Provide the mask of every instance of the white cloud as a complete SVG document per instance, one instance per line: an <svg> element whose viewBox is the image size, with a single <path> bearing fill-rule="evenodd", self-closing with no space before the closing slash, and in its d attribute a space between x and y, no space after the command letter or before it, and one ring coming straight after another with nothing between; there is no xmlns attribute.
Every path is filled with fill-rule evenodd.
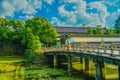
<svg viewBox="0 0 120 80"><path fill-rule="evenodd" d="M102 2L105 4L112 6L120 6L116 4L119 3L119 0L103 0Z"/></svg>
<svg viewBox="0 0 120 80"><path fill-rule="evenodd" d="M25 20L30 19L31 19L35 16L31 15L27 15L23 16L19 16L19 18L23 19L27 19Z"/></svg>
<svg viewBox="0 0 120 80"><path fill-rule="evenodd" d="M107 7L103 4L99 2L91 2L89 5L91 9L95 9L93 8L97 9L97 14L99 18L101 23L106 24L106 18L108 15L109 14L107 10Z"/></svg>
<svg viewBox="0 0 120 80"><path fill-rule="evenodd" d="M41 9L42 5L42 2L39 0L34 0L32 1L28 1L25 8L23 8L23 13L28 14L35 14L37 12L36 9Z"/></svg>
<svg viewBox="0 0 120 80"><path fill-rule="evenodd" d="M66 20L71 23L75 23L76 21L76 17L75 13L71 11L72 12L65 10L65 5L63 5L58 8L59 13L61 16L62 17L68 19L69 17L69 20Z"/></svg>
<svg viewBox="0 0 120 80"><path fill-rule="evenodd" d="M66 26L81 26L81 24L85 24L95 26L98 24L104 24L102 25L108 24L113 25L114 21L120 14L120 7L117 6L118 10L112 8L113 10L114 11L113 13L112 10L108 9L107 10L108 4L110 7L114 6L115 8L116 4L119 4L120 2L117 2L120 0L106 0L100 1L100 0L88 3L84 0L59 0L58 3L59 1L58 7L57 5L58 9L56 12L59 11L54 16L52 15L52 21L50 21L54 24L52 25L56 25L61 26L61 25ZM1 0L0 3L0 17L5 17L7 16L14 17L15 13L19 13L23 15L19 15L19 17L23 19L24 18L32 18L37 12L43 8L45 9L45 13L53 14L48 12L52 12L49 10L52 10L53 6L52 7L52 8L47 6L50 5L48 6L52 5L55 1L56 0ZM109 10L111 11L111 13L108 12L108 11ZM45 3L47 4L42 4Z"/></svg>
<svg viewBox="0 0 120 80"><path fill-rule="evenodd" d="M119 17L117 16L120 16L120 10L119 8L116 12L112 12L107 18L107 22L108 26L114 27L115 20Z"/></svg>
<svg viewBox="0 0 120 80"><path fill-rule="evenodd" d="M60 25L61 21L56 17L52 17L51 23L55 25Z"/></svg>
<svg viewBox="0 0 120 80"><path fill-rule="evenodd" d="M9 16L13 16L14 14L14 10L16 9L12 6L6 1L2 2L0 2L0 7L1 5L0 10L0 17L5 17L5 15Z"/></svg>
<svg viewBox="0 0 120 80"><path fill-rule="evenodd" d="M64 25L69 26L67 25L74 26L81 26L81 24L85 24L95 26L98 24L102 24L105 25L106 23L106 18L109 14L107 10L107 7L103 4L100 2L91 2L88 4L87 5L86 1L80 0L63 0L60 2L61 6L60 5L58 9L59 13L59 17L57 17L58 22L60 25ZM68 7L72 10L70 11L65 7L72 4L76 4L71 7L72 8ZM93 8L94 9L98 10L96 12L92 12ZM91 12L87 12L87 10L91 10ZM66 21L66 25L65 23Z"/></svg>
<svg viewBox="0 0 120 80"><path fill-rule="evenodd" d="M50 5L54 4L52 3L56 1L52 0L42 0L45 2Z"/></svg>
<svg viewBox="0 0 120 80"><path fill-rule="evenodd" d="M39 0L4 0L0 2L0 17L10 16L13 17L15 12L23 11L22 12L22 13L27 14L35 14L37 12L36 9L41 9L42 5L42 2Z"/></svg>
<svg viewBox="0 0 120 80"><path fill-rule="evenodd" d="M52 17L51 23L55 25L53 26L60 26L64 27L65 26L69 26L70 28L71 24L69 24L66 22L62 21L56 17Z"/></svg>

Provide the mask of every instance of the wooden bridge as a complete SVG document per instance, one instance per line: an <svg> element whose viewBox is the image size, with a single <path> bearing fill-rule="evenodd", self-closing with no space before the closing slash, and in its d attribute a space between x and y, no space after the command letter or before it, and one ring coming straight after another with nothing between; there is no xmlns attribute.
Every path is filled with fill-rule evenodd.
<svg viewBox="0 0 120 80"><path fill-rule="evenodd" d="M68 67L68 71L71 71L72 69L72 58L76 57L80 58L80 61L81 63L84 58L85 62L85 70L89 70L89 60L92 60L95 64L95 80L103 80L105 79L104 70L103 72L104 67L104 63L106 63L116 65L118 66L118 72L119 80L120 80L120 45L118 44L111 44L113 45L109 44L104 45L102 44L103 45L97 44L70 44L72 45L68 44L67 45L66 47L65 45L59 46L55 46L47 48L44 48L43 51L45 56L46 56L47 61L48 63L51 59L53 61L54 67L58 66L58 65L60 62L59 58L60 59L62 59L57 56L63 56L67 57ZM51 56L52 56L52 58L48 58Z"/></svg>

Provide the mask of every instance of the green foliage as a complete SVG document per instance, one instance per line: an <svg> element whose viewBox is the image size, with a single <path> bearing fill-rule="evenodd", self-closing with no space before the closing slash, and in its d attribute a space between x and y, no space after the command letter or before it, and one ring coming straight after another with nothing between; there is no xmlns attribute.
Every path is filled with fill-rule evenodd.
<svg viewBox="0 0 120 80"><path fill-rule="evenodd" d="M33 57L34 59L35 53L36 52L30 49L26 49L25 52L25 56L29 59L27 60L31 60Z"/></svg>
<svg viewBox="0 0 120 80"><path fill-rule="evenodd" d="M25 54L26 55L27 55L28 60L33 59L34 55L35 55L35 51L40 48L41 48L41 44L38 36L36 36L33 34L31 29L29 28L24 28L21 34L24 34L22 35L23 37L21 41L21 44L26 47Z"/></svg>
<svg viewBox="0 0 120 80"><path fill-rule="evenodd" d="M34 54L36 50L40 48L41 46L40 39L39 41L39 36L33 34L33 30L30 28L29 27L25 28L25 26L24 22L23 22L19 20L11 20L4 18L0 18L0 41L5 42L5 41L8 42L12 42L12 41L16 43L16 41L18 45L19 44L23 45L24 48L29 49L30 49L30 51L28 55L31 57L29 58L33 57Z"/></svg>
<svg viewBox="0 0 120 80"><path fill-rule="evenodd" d="M9 28L10 20L6 18L0 18L0 40L3 41L6 39L6 40L10 38L13 33L12 29Z"/></svg>
<svg viewBox="0 0 120 80"><path fill-rule="evenodd" d="M18 20L10 20L6 18L0 18L0 35L1 33L0 39L3 40L7 40L12 41L13 40L17 40L21 38L20 33L22 30L24 26L24 23L22 21ZM17 30L19 31L16 31Z"/></svg>
<svg viewBox="0 0 120 80"><path fill-rule="evenodd" d="M0 40L2 41L7 40L11 40L11 37L13 33L14 33L12 29L4 27L0 27Z"/></svg>
<svg viewBox="0 0 120 80"><path fill-rule="evenodd" d="M89 26L87 28L87 34L94 34L101 35L105 34L110 35L115 35L116 33L116 29L111 29L113 28L106 29L105 33L104 31L104 27L103 29L101 25L97 25L97 27L95 28L93 28Z"/></svg>
<svg viewBox="0 0 120 80"><path fill-rule="evenodd" d="M5 18L0 18L0 27L9 27L10 21L9 19Z"/></svg>
<svg viewBox="0 0 120 80"><path fill-rule="evenodd" d="M93 28L89 26L87 28L87 34L92 34L103 35L104 34L103 29L101 25L97 25L97 27L95 28Z"/></svg>
<svg viewBox="0 0 120 80"><path fill-rule="evenodd" d="M27 40L28 43L27 46L29 49L36 50L40 48L41 44L39 40L39 37L37 36L35 36L31 33L29 33L28 36L29 36Z"/></svg>
<svg viewBox="0 0 120 80"><path fill-rule="evenodd" d="M7 19L3 18L0 18L0 40L3 41L7 41L5 40L10 41L16 42L20 44L21 41L21 43L26 49L30 49L30 51L28 55L31 57L29 58L32 58L36 50L40 48L41 46L41 44L38 36L33 34L32 29L30 28L25 28L25 26L24 22L23 22L19 20L11 20L11 21Z"/></svg>
<svg viewBox="0 0 120 80"><path fill-rule="evenodd" d="M25 46L29 49L32 49L34 51L40 48L41 46L41 44L39 40L39 37L34 35L32 32L33 31L29 28L25 28L23 32L23 38L21 42L21 44ZM24 35L24 33L25 33L25 34Z"/></svg>
<svg viewBox="0 0 120 80"><path fill-rule="evenodd" d="M103 29L101 25L97 25L96 32L96 34L103 35L104 34Z"/></svg>
<svg viewBox="0 0 120 80"><path fill-rule="evenodd" d="M87 34L93 34L93 31L91 27L89 25L87 28Z"/></svg>
<svg viewBox="0 0 120 80"><path fill-rule="evenodd" d="M115 29L107 29L105 34L110 35L115 35L116 33Z"/></svg>
<svg viewBox="0 0 120 80"><path fill-rule="evenodd" d="M25 27L25 25L23 21L19 20L11 20L10 23L10 27L11 25L14 30L19 30Z"/></svg>
<svg viewBox="0 0 120 80"><path fill-rule="evenodd" d="M115 21L115 25L116 33L119 34L120 34L120 15Z"/></svg>
<svg viewBox="0 0 120 80"><path fill-rule="evenodd" d="M93 29L93 34L97 34L97 33L96 29Z"/></svg>
<svg viewBox="0 0 120 80"><path fill-rule="evenodd" d="M35 17L26 21L26 27L27 27L31 28L34 35L39 36L40 40L41 41L47 43L53 42L56 38L57 34L57 33L54 28L53 28L51 23L50 23L44 18L39 17Z"/></svg>

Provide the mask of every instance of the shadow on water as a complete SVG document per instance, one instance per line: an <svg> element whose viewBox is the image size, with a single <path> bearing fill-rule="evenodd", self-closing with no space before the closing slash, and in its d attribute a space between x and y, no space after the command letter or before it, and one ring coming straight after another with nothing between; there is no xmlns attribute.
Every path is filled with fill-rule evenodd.
<svg viewBox="0 0 120 80"><path fill-rule="evenodd" d="M70 77L75 77L80 79L81 76L83 80L95 80L95 76L94 75L95 75L95 73L93 74L94 68L91 67L90 72L87 72L80 69L80 70L77 70L75 67L72 69L72 71L66 74L69 74ZM112 67L111 65L106 65L107 70L106 70L107 72L106 72L106 76L105 76L106 77L105 80L118 80L118 77L112 77L112 76L115 76L115 74L114 73L116 73L116 71L115 70L116 70L116 67L115 70L112 69L110 68L109 70L108 66L111 66ZM67 72L67 69L68 69L67 64L61 64L61 65L59 65L58 69L62 69ZM112 72L113 74L111 74L111 71L115 71L114 73ZM52 67L53 68L53 66ZM80 67L79 67L80 68ZM114 75L113 74L114 74Z"/></svg>
<svg viewBox="0 0 120 80"><path fill-rule="evenodd" d="M82 77L83 79L84 80L95 80L95 77L91 76L87 73L84 73L83 70L80 70L72 69L72 71L68 73L70 77L74 77L73 76L78 78ZM67 73L67 69L68 69L66 64L62 65L59 65L58 69L62 69L66 71Z"/></svg>

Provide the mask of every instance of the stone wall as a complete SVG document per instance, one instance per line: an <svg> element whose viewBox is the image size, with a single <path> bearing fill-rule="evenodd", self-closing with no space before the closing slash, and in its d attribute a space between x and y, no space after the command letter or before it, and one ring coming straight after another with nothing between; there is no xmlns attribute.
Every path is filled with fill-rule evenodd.
<svg viewBox="0 0 120 80"><path fill-rule="evenodd" d="M2 43L4 42L0 42L0 56L4 56L15 55L19 55L24 53L24 49L23 48L20 44L16 44L12 42L6 43L8 42L4 43L6 42Z"/></svg>

